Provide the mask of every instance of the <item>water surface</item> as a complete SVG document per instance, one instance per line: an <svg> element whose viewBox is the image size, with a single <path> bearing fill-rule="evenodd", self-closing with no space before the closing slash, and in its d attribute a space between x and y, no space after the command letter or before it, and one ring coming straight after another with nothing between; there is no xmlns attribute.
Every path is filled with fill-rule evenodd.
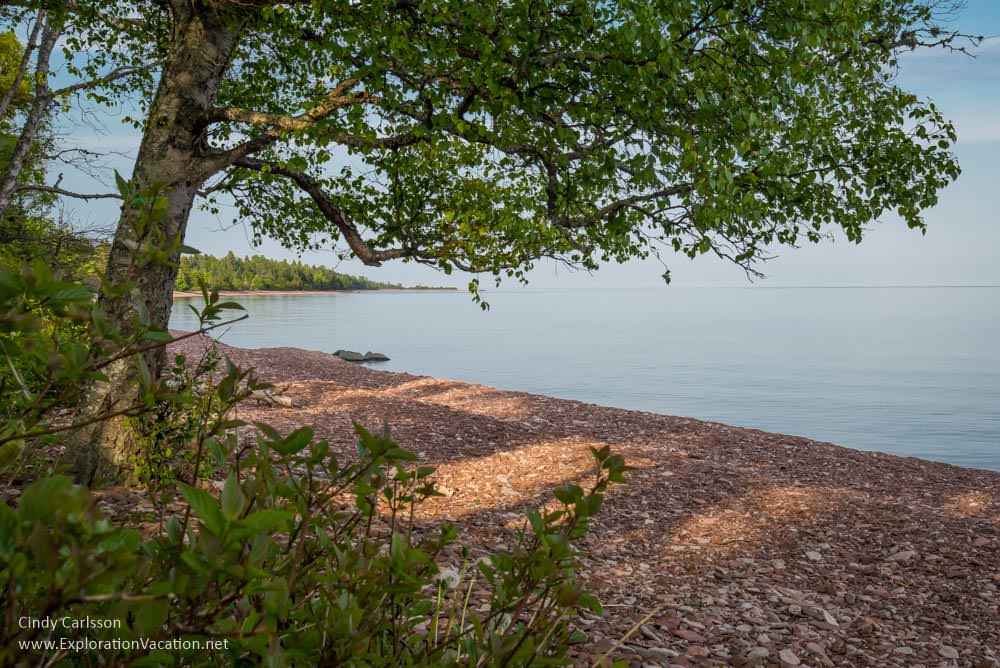
<svg viewBox="0 0 1000 668"><path fill-rule="evenodd" d="M864 450L874 450L1000 470L1000 288L661 288L641 289L526 289L489 292L490 312L481 312L464 292L376 292L317 295L240 297L251 318L225 332L221 340L240 347L290 346L331 352L339 348L385 352L393 359L375 368L436 376L626 408L686 416L814 438ZM170 326L190 330L196 325L183 300L178 300Z"/></svg>

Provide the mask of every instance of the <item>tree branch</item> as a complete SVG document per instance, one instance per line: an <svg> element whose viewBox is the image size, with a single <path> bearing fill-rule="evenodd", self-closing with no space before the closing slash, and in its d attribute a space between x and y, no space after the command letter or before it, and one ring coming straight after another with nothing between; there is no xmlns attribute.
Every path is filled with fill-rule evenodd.
<svg viewBox="0 0 1000 668"><path fill-rule="evenodd" d="M57 97L70 94L100 86L142 71L138 68L132 67L120 67L101 77L76 83L56 90L51 93L52 97Z"/></svg>
<svg viewBox="0 0 1000 668"><path fill-rule="evenodd" d="M340 109L357 104L378 103L378 98L367 93L348 93L359 81L349 77L332 89L322 101L301 114L292 116L232 107L220 107L213 110L206 119L206 125L221 121L240 122L266 128L262 133L232 148L224 150L208 150L204 174L206 178L279 140L284 132L300 132L314 127L317 123ZM361 146L364 138L346 135L334 140L349 145ZM397 141L409 141L401 136Z"/></svg>
<svg viewBox="0 0 1000 668"><path fill-rule="evenodd" d="M378 101L375 97L367 93L348 94L348 91L358 83L357 79L349 78L339 84L320 102L305 112L295 116L243 109L236 107L224 107L213 110L209 122L230 121L247 123L252 125L263 126L276 130L283 130L293 132L306 130L314 126L317 121L327 117L335 111L347 106Z"/></svg>
<svg viewBox="0 0 1000 668"><path fill-rule="evenodd" d="M380 266L384 261L407 257L418 257L418 253L413 249L399 248L380 250L373 249L361 236L357 228L340 207L337 206L319 181L299 171L291 169L279 163L263 161L246 157L234 161L233 166L258 171L263 171L290 179L303 191L308 194L324 217L335 225L353 253L365 264L371 266Z"/></svg>
<svg viewBox="0 0 1000 668"><path fill-rule="evenodd" d="M66 190L55 185L51 186L31 184L23 184L15 187L14 192L31 191L51 193L67 197L86 200L99 199L121 199L120 195L116 193L98 193L94 194L84 193L79 193Z"/></svg>

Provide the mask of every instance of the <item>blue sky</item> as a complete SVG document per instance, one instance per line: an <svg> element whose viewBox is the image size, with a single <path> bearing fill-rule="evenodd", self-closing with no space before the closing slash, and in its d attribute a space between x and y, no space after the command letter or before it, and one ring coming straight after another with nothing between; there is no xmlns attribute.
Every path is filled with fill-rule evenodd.
<svg viewBox="0 0 1000 668"><path fill-rule="evenodd" d="M974 58L938 50L905 55L899 83L918 94L933 99L957 127L959 141L956 149L963 172L958 181L943 192L938 206L926 212L927 235L909 229L892 216L873 226L862 244L854 245L842 238L816 246L777 249L778 257L760 267L767 276L753 285L775 287L799 285L932 285L1000 284L1000 182L996 165L1000 140L1000 0L969 0L966 8L954 21L955 29L991 37L976 51ZM610 265L595 273L571 272L554 264L541 265L531 275L531 285L549 287L632 287L661 285L662 268L658 263L634 261L623 265ZM274 257L296 257L274 241L259 248L252 247L249 233L233 220L233 212L225 207L218 217L195 211L189 227L188 244L210 254L259 252ZM396 263L372 270L355 262L338 262L333 252L305 253L302 260L384 280L412 283L464 286L469 277L458 274L448 277L426 267ZM744 272L711 256L692 260L679 256L665 256L676 286L749 286ZM101 120L106 130L100 133L78 123L72 130L74 142L82 146L121 150L127 157L135 154L139 138L135 132L117 123L112 113ZM67 203L75 216L95 224L116 220L117 207L109 202ZM83 175L66 172L64 185L78 189L108 190ZM116 158L112 164L126 175L132 167L127 158Z"/></svg>

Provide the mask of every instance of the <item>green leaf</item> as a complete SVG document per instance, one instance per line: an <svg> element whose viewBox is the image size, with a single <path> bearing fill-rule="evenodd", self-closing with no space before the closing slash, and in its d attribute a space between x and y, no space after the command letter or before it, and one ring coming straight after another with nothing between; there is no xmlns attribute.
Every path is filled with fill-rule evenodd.
<svg viewBox="0 0 1000 668"><path fill-rule="evenodd" d="M0 446L0 472L14 462L20 455L23 449L23 441L19 440L15 440Z"/></svg>
<svg viewBox="0 0 1000 668"><path fill-rule="evenodd" d="M235 472L231 472L227 477L221 496L221 506L223 514L228 520L234 520L241 514L246 503L246 499L243 493Z"/></svg>
<svg viewBox="0 0 1000 668"><path fill-rule="evenodd" d="M274 509L264 509L250 514L241 520L241 525L254 530L268 532L285 529L288 525L295 517L295 513L291 511Z"/></svg>
<svg viewBox="0 0 1000 668"><path fill-rule="evenodd" d="M217 535L221 535L225 527L226 523L215 498L205 491L191 486L185 483L177 482L178 491L188 503L195 514L211 532Z"/></svg>
<svg viewBox="0 0 1000 668"><path fill-rule="evenodd" d="M314 433L311 427L303 427L296 430L284 438L273 442L270 444L273 449L280 454L287 456L297 454L303 450L311 442Z"/></svg>

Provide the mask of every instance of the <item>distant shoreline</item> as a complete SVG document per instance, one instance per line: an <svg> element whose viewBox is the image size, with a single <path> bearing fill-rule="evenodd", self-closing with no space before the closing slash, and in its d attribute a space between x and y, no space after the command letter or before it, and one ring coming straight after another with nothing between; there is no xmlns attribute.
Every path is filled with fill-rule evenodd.
<svg viewBox="0 0 1000 668"><path fill-rule="evenodd" d="M219 290L220 296L232 297L249 296L286 296L309 295L320 295L377 292L454 292L459 288L443 287L415 287L413 288L390 288L368 289L326 290ZM173 299L197 298L202 296L202 292L180 291L173 291Z"/></svg>

